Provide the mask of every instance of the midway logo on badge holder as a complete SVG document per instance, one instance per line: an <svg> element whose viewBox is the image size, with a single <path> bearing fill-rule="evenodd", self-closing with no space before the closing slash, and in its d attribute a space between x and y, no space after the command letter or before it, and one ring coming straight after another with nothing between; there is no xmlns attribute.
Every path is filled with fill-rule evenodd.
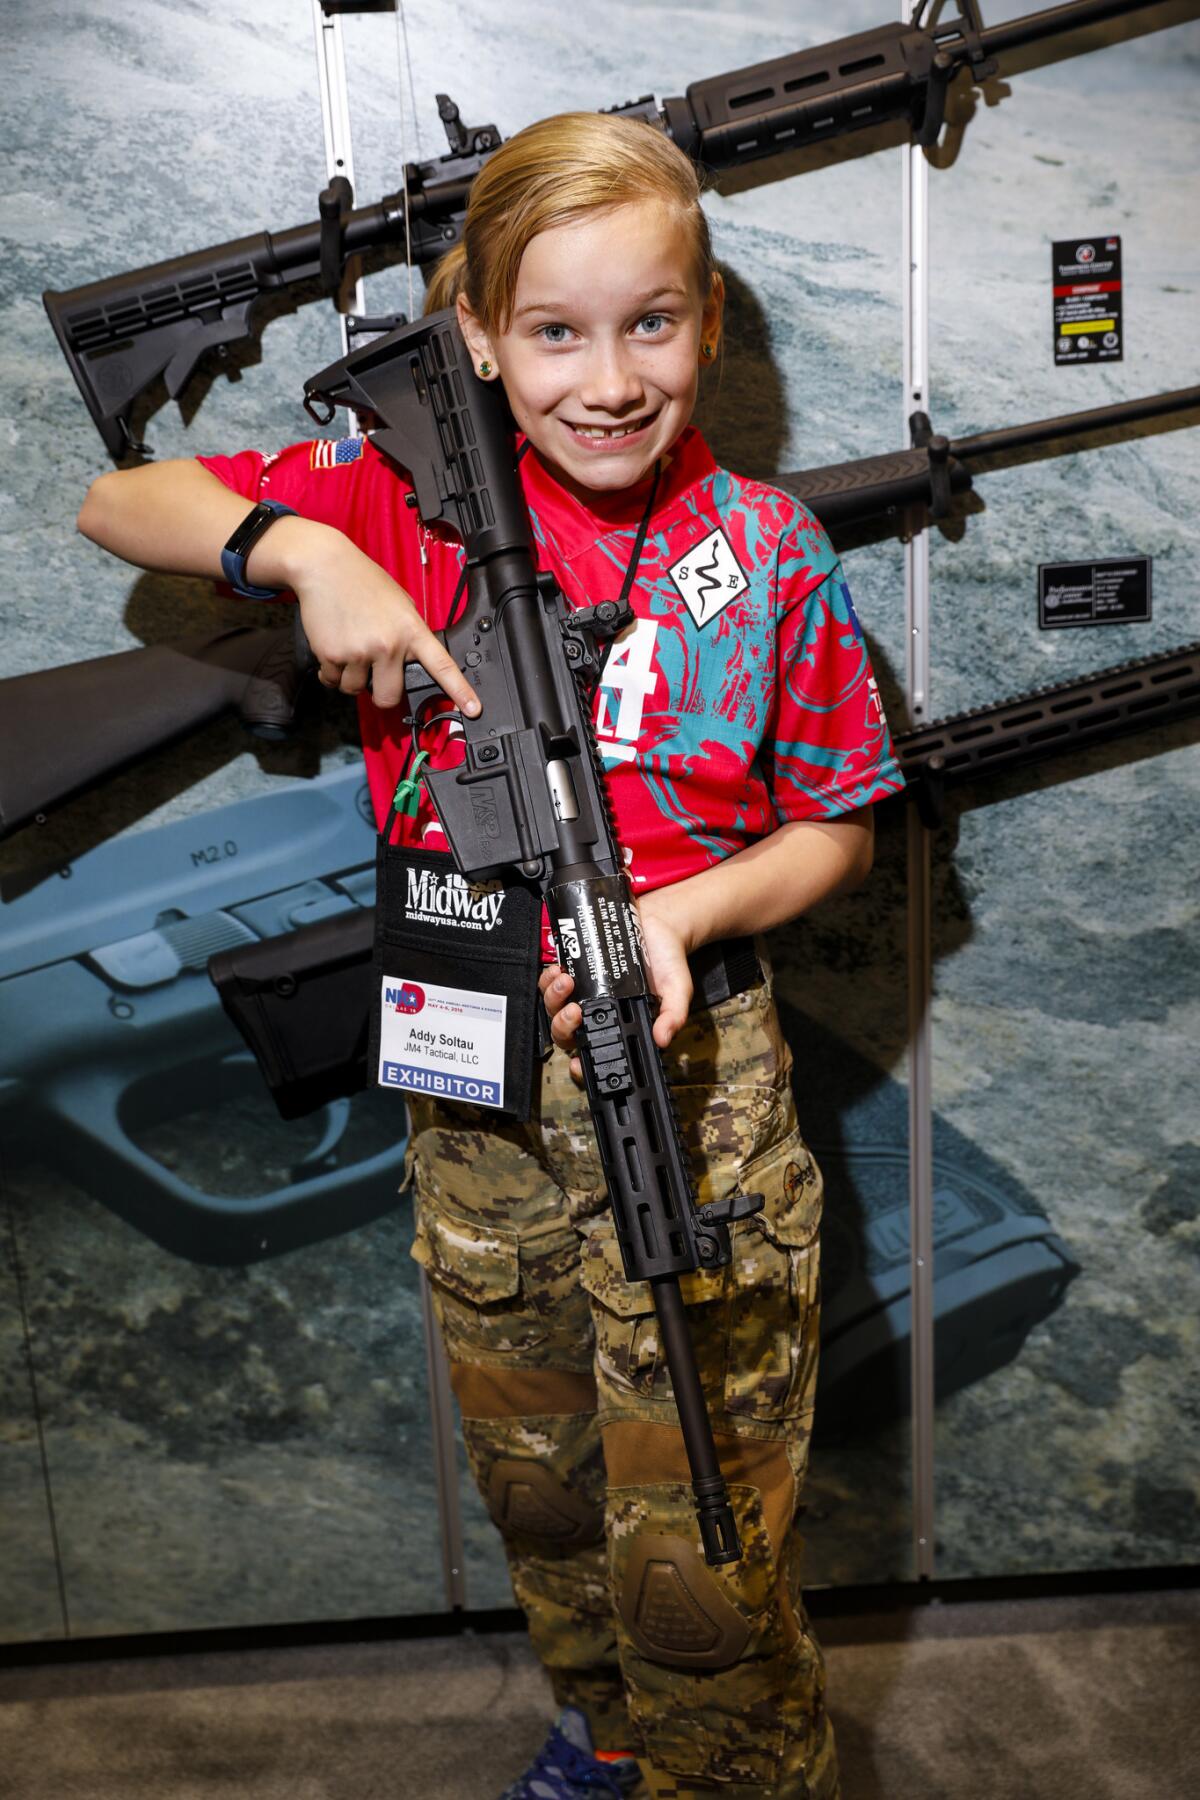
<svg viewBox="0 0 1200 1800"><path fill-rule="evenodd" d="M457 871L440 872L409 866L406 871L405 911L409 919L434 924L451 924L461 929L490 932L499 924L506 893L501 883L470 883Z"/></svg>
<svg viewBox="0 0 1200 1800"><path fill-rule="evenodd" d="M693 545L668 571L698 628L702 628L748 590L749 585L726 535L720 527Z"/></svg>

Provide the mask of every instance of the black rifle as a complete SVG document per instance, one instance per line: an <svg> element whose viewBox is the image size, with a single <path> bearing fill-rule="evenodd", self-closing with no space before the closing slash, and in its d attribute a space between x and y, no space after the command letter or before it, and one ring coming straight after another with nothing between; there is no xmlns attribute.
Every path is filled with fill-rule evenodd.
<svg viewBox="0 0 1200 1800"><path fill-rule="evenodd" d="M685 1443L705 1558L712 1565L737 1560L742 1552L700 1382L679 1285L681 1274L730 1262L730 1224L761 1208L761 1196L740 1195L698 1207L661 1057L652 1035L653 1011L633 899L612 824L591 717L603 645L633 619L629 603L609 600L573 611L550 574L535 572L529 519L515 464L507 406L500 386L478 381L451 308L362 347L306 382L306 404L316 417L316 402L368 410L382 423L374 441L410 472L422 521L447 521L464 539L469 573L463 617L440 634L448 652L469 674L483 706L479 718L461 717L465 758L459 767L425 770L423 776L460 874L474 879L521 879L535 886L547 904L559 951L582 1012L578 1048L626 1277L650 1284ZM426 709L446 697L420 664L407 665L406 687L415 741Z"/></svg>
<svg viewBox="0 0 1200 1800"><path fill-rule="evenodd" d="M34 819L41 823L50 809L158 747L180 739L225 711L236 710L253 735L274 742L291 736L303 680L315 663L300 628L298 610L295 621L279 629L236 627L205 637L196 636L0 680L0 840Z"/></svg>
<svg viewBox="0 0 1200 1800"><path fill-rule="evenodd" d="M203 353L257 337L252 310L266 295L309 282L336 298L352 257L396 250L425 269L460 238L472 179L503 140L495 124L466 128L453 101L442 93L437 100L451 149L439 158L404 166L405 187L368 206L355 208L351 183L337 176L318 198L319 219L281 232L257 234L43 298L58 340L93 419L114 459L145 450L129 425L134 402L162 375L169 396L176 399ZM1001 59L1043 40L1155 9L1156 0L1075 0L986 29L976 0L960 0L961 16L922 26L925 0L920 1L909 24L900 21L698 82L660 105L651 95L606 110L655 123L707 170L718 173L894 121L906 125L914 142L932 146L942 129L949 86L961 72L980 84L997 73ZM403 322L350 318L351 335Z"/></svg>
<svg viewBox="0 0 1200 1800"><path fill-rule="evenodd" d="M0 680L0 840L67 799L159 746L176 740L224 710L235 709L258 736L279 738L291 728L303 675L315 665L303 636L290 625L276 629L244 627L203 639L182 640ZM1071 449L1097 449L1155 429L1189 428L1200 421L1200 386L951 441L933 434L924 414L913 416L914 449L773 477L774 482L803 501L825 526L838 548L911 527L915 509L945 520L979 473ZM60 727L65 714L73 723L69 733Z"/></svg>

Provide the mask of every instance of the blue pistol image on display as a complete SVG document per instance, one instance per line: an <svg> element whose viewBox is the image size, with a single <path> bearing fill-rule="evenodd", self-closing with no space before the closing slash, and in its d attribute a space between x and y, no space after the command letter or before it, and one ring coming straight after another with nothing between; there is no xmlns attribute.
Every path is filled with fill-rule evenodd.
<svg viewBox="0 0 1200 1800"><path fill-rule="evenodd" d="M0 1121L8 1157L37 1156L169 1251L201 1263L244 1264L344 1232L393 1208L402 1176L406 1121L400 1107L361 1121L372 1098L334 1098L313 1115L320 1142L297 1158L282 1185L244 1196L210 1191L152 1156L139 1140L170 1121L240 1099L279 1124L257 1066L222 1009L206 970L211 955L362 909L364 922L373 920L375 829L361 765L95 846L67 866L20 879L21 892L0 903L0 1039L7 1049L0 1080ZM223 1146L209 1133L206 1161L216 1169ZM354 1159L355 1145L365 1138L374 1148Z"/></svg>
<svg viewBox="0 0 1200 1800"><path fill-rule="evenodd" d="M912 1310L907 1089L836 1033L785 1001L780 1009L788 1042L805 1047L792 1078L801 1128L822 1172L826 1192L821 1231L821 1342L816 1415L818 1436L824 1441L869 1432L910 1413ZM933 1289L935 1390L939 1402L1016 1359L1031 1331L1056 1310L1081 1267L1034 1195L988 1151L935 1110L933 1122Z"/></svg>

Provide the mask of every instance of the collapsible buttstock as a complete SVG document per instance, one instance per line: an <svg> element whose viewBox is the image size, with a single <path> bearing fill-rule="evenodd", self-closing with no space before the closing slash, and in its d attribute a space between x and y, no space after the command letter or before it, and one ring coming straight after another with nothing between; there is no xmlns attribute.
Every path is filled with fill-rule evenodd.
<svg viewBox="0 0 1200 1800"><path fill-rule="evenodd" d="M130 431L130 413L138 397L162 375L171 398L177 397L204 351L253 337L251 309L264 290L281 285L272 239L266 232L64 291L46 290L43 304L77 385L110 454L118 460L137 446Z"/></svg>

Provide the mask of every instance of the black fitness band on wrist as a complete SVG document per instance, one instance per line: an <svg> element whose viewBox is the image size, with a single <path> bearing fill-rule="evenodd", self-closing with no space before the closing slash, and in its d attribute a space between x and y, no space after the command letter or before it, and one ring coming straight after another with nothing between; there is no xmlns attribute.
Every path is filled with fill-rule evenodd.
<svg viewBox="0 0 1200 1800"><path fill-rule="evenodd" d="M276 500L261 500L240 523L221 552L221 563L225 578L235 594L243 597L267 600L277 598L285 589L258 587L247 583L245 565L250 550L274 520L285 515L296 516L295 510Z"/></svg>

